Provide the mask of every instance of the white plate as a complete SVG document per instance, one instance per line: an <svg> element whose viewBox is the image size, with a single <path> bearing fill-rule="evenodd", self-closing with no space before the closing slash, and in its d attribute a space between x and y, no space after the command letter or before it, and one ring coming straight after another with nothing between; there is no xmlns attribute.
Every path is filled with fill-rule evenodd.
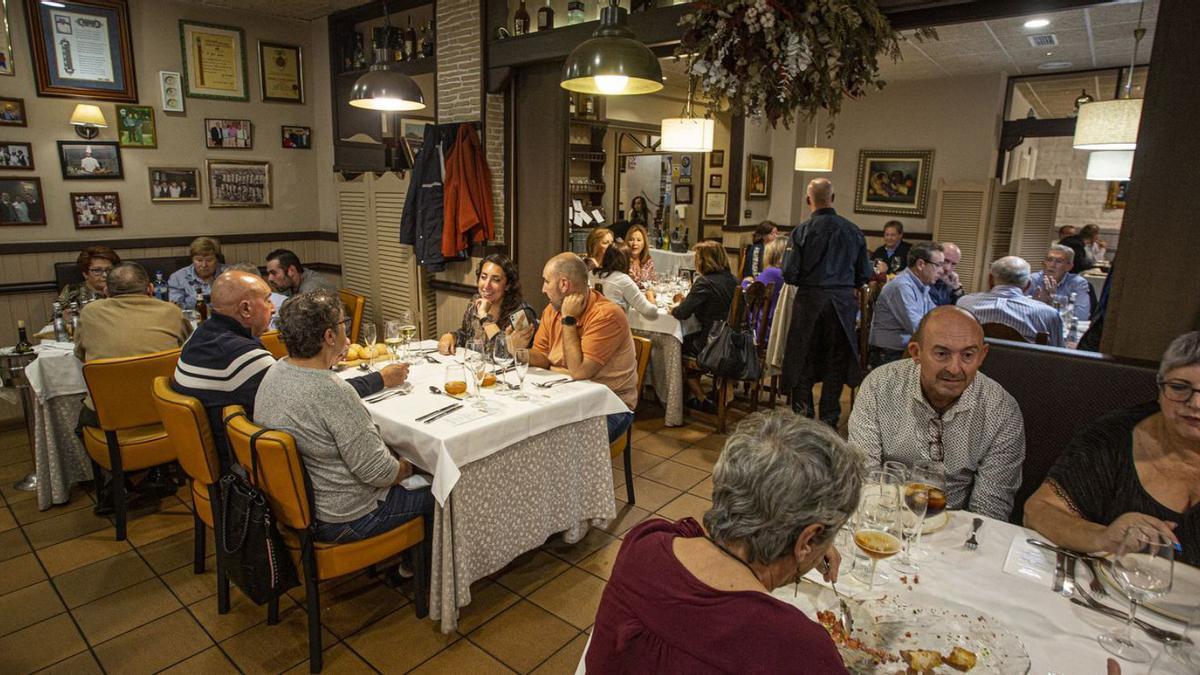
<svg viewBox="0 0 1200 675"><path fill-rule="evenodd" d="M1191 619L1200 603L1200 569L1176 560L1173 570L1172 589L1168 594L1143 603L1139 606L1163 616L1185 623ZM1120 585L1113 577L1110 566L1098 565L1100 569L1100 579L1113 593L1118 598L1125 597Z"/></svg>
<svg viewBox="0 0 1200 675"><path fill-rule="evenodd" d="M922 534L925 535L938 531L946 527L950 520L950 510L945 510L940 514L933 517L926 518L922 527Z"/></svg>

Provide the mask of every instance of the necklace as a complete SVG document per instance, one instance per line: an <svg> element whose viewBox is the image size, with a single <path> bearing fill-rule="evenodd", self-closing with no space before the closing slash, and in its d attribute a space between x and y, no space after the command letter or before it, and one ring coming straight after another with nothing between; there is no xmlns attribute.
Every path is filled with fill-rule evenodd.
<svg viewBox="0 0 1200 675"><path fill-rule="evenodd" d="M748 562L738 556L723 545L711 537L706 535L705 538L709 541L723 553L743 565L754 577L761 585L763 583L759 580L757 574Z"/></svg>

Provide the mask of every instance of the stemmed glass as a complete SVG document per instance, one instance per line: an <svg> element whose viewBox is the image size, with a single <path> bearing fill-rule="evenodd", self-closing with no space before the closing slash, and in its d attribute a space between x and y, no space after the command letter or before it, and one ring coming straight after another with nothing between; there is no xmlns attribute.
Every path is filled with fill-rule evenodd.
<svg viewBox="0 0 1200 675"><path fill-rule="evenodd" d="M374 357L374 347L377 341L376 328L374 322L364 322L361 326L361 339L363 344L366 348L367 354L364 361L368 370L373 370L372 365Z"/></svg>
<svg viewBox="0 0 1200 675"><path fill-rule="evenodd" d="M855 544L871 561L867 594L873 594L878 560L889 558L900 552L902 545L900 537L902 528L899 523L899 503L897 485L884 482L869 491L864 495L859 511L854 533Z"/></svg>
<svg viewBox="0 0 1200 675"><path fill-rule="evenodd" d="M1183 634L1183 640L1166 642L1162 651L1151 666L1149 675L1193 675L1200 671L1200 645L1196 644L1196 629L1200 627L1200 605L1192 609L1191 617Z"/></svg>
<svg viewBox="0 0 1200 675"><path fill-rule="evenodd" d="M908 482L904 485L902 498L900 502L902 506L900 515L903 537L905 544L904 552L900 559L889 563L893 569L904 574L916 574L919 570L919 566L911 554L915 538L919 537L922 529L929 502L929 486L919 482Z"/></svg>
<svg viewBox="0 0 1200 675"><path fill-rule="evenodd" d="M1139 603L1166 594L1171 590L1173 578L1174 544L1167 535L1156 530L1134 526L1128 529L1117 548L1113 557L1111 570L1130 602L1128 619L1123 627L1102 634L1096 638L1103 648L1119 658L1136 663L1145 663L1151 661L1151 654L1146 648L1133 639L1132 626Z"/></svg>
<svg viewBox="0 0 1200 675"><path fill-rule="evenodd" d="M498 386L498 395L507 396L507 392L510 387L507 382L507 375L505 371L514 361L513 357L509 352L506 345L502 339L498 339L491 343L491 359L495 367Z"/></svg>
<svg viewBox="0 0 1200 675"><path fill-rule="evenodd" d="M399 315L399 329L403 342L403 347L404 351L402 360L406 362L410 361L411 341L416 334L416 326L412 310L402 310Z"/></svg>
<svg viewBox="0 0 1200 675"><path fill-rule="evenodd" d="M475 385L473 397L473 407L480 410L487 410L487 406L482 393L483 382L487 374L488 359L485 350L485 344L483 340L474 339L467 341L467 352L465 356L465 363L471 375Z"/></svg>
<svg viewBox="0 0 1200 675"><path fill-rule="evenodd" d="M385 345L387 345L390 361L394 364L399 358L399 353L402 341L401 334L401 325L399 321L393 320L388 320L385 324Z"/></svg>
<svg viewBox="0 0 1200 675"><path fill-rule="evenodd" d="M946 484L943 466L939 463L929 462L916 462L910 470L905 487L906 492L910 488L917 492L923 488L927 496L927 505L920 529L917 530L915 538L905 556L905 560L925 560L930 557L929 553L921 548L921 544L924 522L941 515L946 510L946 498L945 494Z"/></svg>
<svg viewBox="0 0 1200 675"><path fill-rule="evenodd" d="M518 377L519 383L517 392L514 398L521 401L529 400L528 396L525 392L524 383L529 367L529 349L525 348L518 348L513 354L516 372Z"/></svg>

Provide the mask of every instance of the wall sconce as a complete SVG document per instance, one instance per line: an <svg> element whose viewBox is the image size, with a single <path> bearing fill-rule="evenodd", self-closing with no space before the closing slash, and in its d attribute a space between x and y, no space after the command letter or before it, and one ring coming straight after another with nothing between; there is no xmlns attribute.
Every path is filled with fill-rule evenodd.
<svg viewBox="0 0 1200 675"><path fill-rule="evenodd" d="M82 138L90 140L95 138L99 132L99 128L104 128L108 126L105 118L99 106L88 104L77 104L71 117L70 124L74 125L76 133Z"/></svg>

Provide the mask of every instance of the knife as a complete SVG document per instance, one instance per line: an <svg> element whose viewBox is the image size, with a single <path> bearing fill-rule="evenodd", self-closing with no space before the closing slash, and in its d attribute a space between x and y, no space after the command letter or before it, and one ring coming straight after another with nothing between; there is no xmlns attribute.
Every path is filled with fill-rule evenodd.
<svg viewBox="0 0 1200 675"><path fill-rule="evenodd" d="M1052 591L1061 594L1063 590L1065 575L1065 565L1066 555L1062 552L1056 552L1056 566L1055 573L1053 578Z"/></svg>
<svg viewBox="0 0 1200 675"><path fill-rule="evenodd" d="M1103 564L1107 564L1108 560L1104 558L1063 548L1035 538L1029 538L1025 541L1031 545L1070 557L1077 558L1083 560L1091 560Z"/></svg>
<svg viewBox="0 0 1200 675"><path fill-rule="evenodd" d="M456 402L417 417L415 421L425 421L429 418L439 414L461 404Z"/></svg>
<svg viewBox="0 0 1200 675"><path fill-rule="evenodd" d="M1069 598L1075 596L1075 571L1077 563L1079 562L1077 558L1064 556L1063 560L1065 572L1065 577L1061 593L1065 597Z"/></svg>
<svg viewBox="0 0 1200 675"><path fill-rule="evenodd" d="M445 410L423 420L423 423L429 424L449 415L464 407L462 404L455 404Z"/></svg>

